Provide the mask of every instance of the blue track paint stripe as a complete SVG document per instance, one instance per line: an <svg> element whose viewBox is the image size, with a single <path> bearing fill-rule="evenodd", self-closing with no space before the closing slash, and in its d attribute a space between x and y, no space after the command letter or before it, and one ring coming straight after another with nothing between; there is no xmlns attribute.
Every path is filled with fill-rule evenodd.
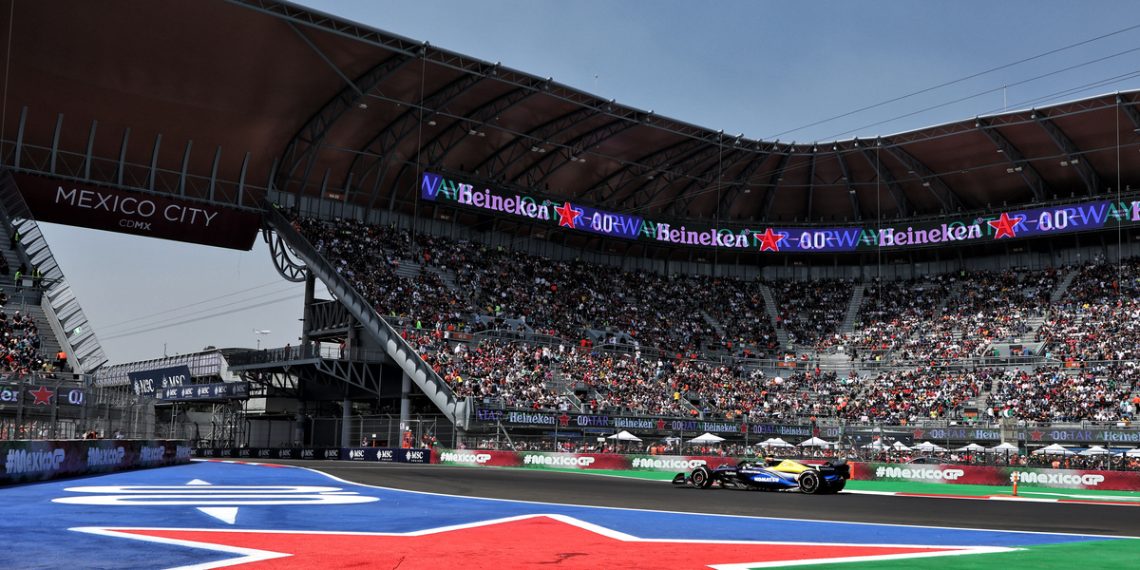
<svg viewBox="0 0 1140 570"><path fill-rule="evenodd" d="M12 544L41 544L46 539L53 545L49 557L32 561L17 551L0 549L0 567L55 568L69 565L123 567L194 564L220 559L217 554L189 553L174 546L121 544L111 537L66 531L70 528L118 526L180 528L281 529L314 531L401 532L533 514L560 514L643 538L670 539L772 541L787 542L1010 547L1079 542L1114 538L1084 535L812 521L783 518L712 515L460 497L355 484L309 468L219 463L194 463L189 465L19 486L0 489L0 528ZM371 503L338 505L242 506L234 525L228 525L189 506L115 506L57 503L53 499L83 495L76 488L108 487L182 486L196 479L214 485L317 486L379 499ZM115 551L115 563L100 564L97 553Z"/></svg>
<svg viewBox="0 0 1140 570"><path fill-rule="evenodd" d="M698 514L599 507L577 507L560 504L527 502L497 499L481 499L392 489L355 484L322 472L303 467L296 468L349 485L373 489L383 498L388 493L417 495L435 498L441 510L455 512L448 514L436 512L423 520L424 528L435 527L441 516L458 517L445 524L457 524L470 521L466 514L472 509L486 517L501 517L527 513L560 512L598 524L609 526L644 537L757 540L759 536L766 539L793 542L826 540L840 542L886 542L894 544L1013 546L1063 543L1116 538L1090 535L961 529L863 523L813 521L790 518L750 517ZM654 513L648 518L644 513Z"/></svg>

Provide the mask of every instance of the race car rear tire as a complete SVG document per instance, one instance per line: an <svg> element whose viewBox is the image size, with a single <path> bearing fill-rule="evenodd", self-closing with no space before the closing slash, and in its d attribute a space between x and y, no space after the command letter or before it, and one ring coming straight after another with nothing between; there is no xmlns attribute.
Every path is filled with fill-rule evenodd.
<svg viewBox="0 0 1140 570"><path fill-rule="evenodd" d="M839 482L834 484L828 488L827 493L838 493L845 488L846 480L842 480Z"/></svg>
<svg viewBox="0 0 1140 570"><path fill-rule="evenodd" d="M799 482L800 491L807 494L815 494L821 491L821 481L819 475L812 471L806 471L800 475Z"/></svg>
<svg viewBox="0 0 1140 570"><path fill-rule="evenodd" d="M704 489L711 487L712 483L712 476L710 471L707 467L702 465L694 469L690 476L690 480L694 487Z"/></svg>

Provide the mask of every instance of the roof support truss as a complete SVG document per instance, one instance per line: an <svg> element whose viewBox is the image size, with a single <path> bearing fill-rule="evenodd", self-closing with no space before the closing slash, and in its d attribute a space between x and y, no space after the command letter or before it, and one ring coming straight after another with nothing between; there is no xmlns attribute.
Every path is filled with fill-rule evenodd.
<svg viewBox="0 0 1140 570"><path fill-rule="evenodd" d="M279 163L275 179L279 189L285 190L302 164L305 170L300 180L301 186L298 191L304 187L310 174L320 147L332 126L350 109L358 105L365 94L370 92L385 79L408 63L413 58L405 56L393 56L378 64L366 72L322 106L292 138L286 147L283 158Z"/></svg>
<svg viewBox="0 0 1140 570"><path fill-rule="evenodd" d="M814 150L809 157L809 167L808 184L806 196L805 221L810 220L812 217L813 199L817 154Z"/></svg>
<svg viewBox="0 0 1140 570"><path fill-rule="evenodd" d="M733 149L727 149L719 144L716 148L718 152L715 160L711 161L707 167L683 186L676 196L673 205L677 215L685 215L694 200L709 190L710 185L718 195L722 192L723 177L722 173L727 159L735 160L735 154L740 151ZM716 203L719 208L719 200Z"/></svg>
<svg viewBox="0 0 1140 570"><path fill-rule="evenodd" d="M791 156L790 148L785 154L781 155L776 169L770 173L766 184L767 190L763 203L761 211L761 219L766 222L770 221L770 211L774 201L779 182L782 180L784 171L789 163Z"/></svg>
<svg viewBox="0 0 1140 570"><path fill-rule="evenodd" d="M610 201L623 194L628 187L651 176L655 179L669 169L670 165L702 146L703 141L696 139L686 139L679 142L644 156L632 162L627 162L601 180L587 196L593 199L594 203L610 205Z"/></svg>
<svg viewBox="0 0 1140 570"><path fill-rule="evenodd" d="M1133 103L1126 100L1123 95L1117 93L1116 100L1117 104L1124 112L1131 122L1133 127L1134 132L1140 133L1140 110L1136 110L1137 103Z"/></svg>
<svg viewBox="0 0 1140 570"><path fill-rule="evenodd" d="M1060 150L1066 154L1068 158L1067 162L1075 167L1085 184L1088 195L1095 195L1101 186L1101 179L1097 172L1092 168L1080 150L1070 138L1052 121L1040 110L1036 110L1033 115L1037 122L1046 132Z"/></svg>
<svg viewBox="0 0 1140 570"><path fill-rule="evenodd" d="M509 168L529 152L531 147L535 147L545 150L545 154L552 151L549 144L548 139L567 128L597 114L596 110L580 107L572 111L536 127L517 137L514 141L502 145L483 161L476 165L473 172L493 179L506 174Z"/></svg>
<svg viewBox="0 0 1140 570"><path fill-rule="evenodd" d="M940 177L922 162L911 155L900 146L893 145L884 141L884 149L906 167L920 176L923 184L940 203L944 211L950 212L962 206L961 201L953 191L942 181Z"/></svg>
<svg viewBox="0 0 1140 570"><path fill-rule="evenodd" d="M843 151L836 150L835 154L842 173L842 180L845 184L847 188L853 215L853 219L857 221L861 221L862 217L855 188L852 182L849 170L846 162L843 156Z"/></svg>
<svg viewBox="0 0 1140 570"><path fill-rule="evenodd" d="M696 147L690 152L679 160L672 163L666 171L657 173L651 181L638 190L637 195L631 195L621 202L623 206L632 202L636 204L635 197L645 197L645 202L638 205L643 207L650 204L656 204L659 197L674 183L679 181L688 176L687 172L695 169L717 150L715 146L704 145Z"/></svg>
<svg viewBox="0 0 1140 570"><path fill-rule="evenodd" d="M579 159L584 160L583 155L589 150L608 138L638 125L637 122L624 119L616 119L575 138L564 144L564 151L556 153L546 153L538 161L522 171L512 179L515 183L533 187L542 185L556 172L568 163Z"/></svg>
<svg viewBox="0 0 1140 570"><path fill-rule="evenodd" d="M719 206L719 210L726 213L741 192L750 193L749 181L752 176L772 155L771 153L762 153L758 152L751 155L751 159L747 166L734 178L729 187L721 195L721 200Z"/></svg>
<svg viewBox="0 0 1140 570"><path fill-rule="evenodd" d="M1013 170L1018 173L1032 192L1035 201L1044 201L1046 194L1046 185L1038 172L1017 148L986 120L978 119L978 129L993 142L998 151L1002 153L1010 163Z"/></svg>
<svg viewBox="0 0 1140 570"><path fill-rule="evenodd" d="M356 166L362 157L369 157L373 160L360 175L361 182L374 170L378 170L381 164L391 165L398 158L395 151L403 141L421 127L421 121L428 109L435 109L445 106L479 83L486 77L482 74L464 74L423 99L423 105L411 106L372 138L354 155L352 167ZM349 173L354 172L350 166ZM384 176L381 172L376 176Z"/></svg>
<svg viewBox="0 0 1140 570"><path fill-rule="evenodd" d="M437 164L465 138L468 134L464 128L465 124L475 123L482 124L494 119L538 92L535 88L520 87L513 89L470 112L463 119L454 121L451 125L443 129L425 145L424 153L427 157L426 161L429 166Z"/></svg>
<svg viewBox="0 0 1140 570"><path fill-rule="evenodd" d="M912 210L903 190L899 186L888 168L883 165L877 154L869 149L863 149L861 154L875 172L877 179L883 183L887 188L892 197L901 216L909 216Z"/></svg>

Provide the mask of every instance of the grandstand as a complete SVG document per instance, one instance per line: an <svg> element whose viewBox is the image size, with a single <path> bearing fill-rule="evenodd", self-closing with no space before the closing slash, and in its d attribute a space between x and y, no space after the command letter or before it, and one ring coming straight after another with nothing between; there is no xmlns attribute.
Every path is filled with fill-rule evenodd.
<svg viewBox="0 0 1140 570"><path fill-rule="evenodd" d="M1140 305L1140 175L1140 92L1125 92L978 118L882 137L795 144L733 136L609 101L554 81L273 0L170 5L67 5L51 0L20 7L12 41L25 56L13 74L1 149L0 224L14 238L3 256L8 265L44 273L37 284L7 286L0 328L43 340L8 340L8 378L26 392L50 379L92 394L69 412L56 400L37 419L70 417L65 437L89 430L189 438L202 447L341 447L398 443L405 437L474 446L505 439L512 445L553 446L561 439L585 446L618 427L657 440L709 430L744 446L768 435L840 440L856 446L885 435L908 443L934 432L948 443L1044 445L1059 432L1084 443L1139 442L1137 357ZM35 224L36 219L245 250L261 231L283 279L305 284L304 333L298 345L261 350L230 349L111 367ZM90 45L100 24L121 19L166 39L159 47L129 36L107 45L104 58L137 58L143 82L84 68L60 55ZM205 396L156 398L138 387L145 374L180 367ZM264 85L290 86L276 98L213 97L191 87L220 83L247 94ZM27 395L0 411L20 437L49 437L26 425ZM44 27L72 28L57 50L37 50ZM255 63L232 57L260 43L282 48ZM58 377L50 355L60 353L74 379ZM55 89L55 69L68 69L68 90ZM239 398L215 386L248 385ZM198 34L218 20L233 26Z"/></svg>

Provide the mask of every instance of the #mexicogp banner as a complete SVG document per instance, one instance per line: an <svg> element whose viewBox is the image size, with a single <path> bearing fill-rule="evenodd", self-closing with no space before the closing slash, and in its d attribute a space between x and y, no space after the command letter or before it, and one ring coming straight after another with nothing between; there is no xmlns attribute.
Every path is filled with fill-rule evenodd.
<svg viewBox="0 0 1140 570"><path fill-rule="evenodd" d="M706 465L712 468L727 464L734 464L739 460L729 457L630 455L576 453L499 451L493 450L440 450L437 456L437 462L443 464L506 467L523 467L541 469L625 470L672 472L687 472L700 465Z"/></svg>
<svg viewBox="0 0 1140 570"><path fill-rule="evenodd" d="M916 465L912 464L851 462L852 480L860 480L1010 486L1010 476L1017 471L1021 485L1031 487L1140 491L1140 472L1061 470L1037 468L957 465ZM701 464L713 468L723 465L734 465L741 459L732 457L704 456L630 455L605 454L443 449L436 451L435 462L443 464L496 467L520 467L540 469L624 470L681 473L690 471Z"/></svg>
<svg viewBox="0 0 1140 570"><path fill-rule="evenodd" d="M1140 491L1140 473L1125 471L1103 471L1069 470L1023 467L972 466L968 465L926 465L852 462L852 479L859 480L923 482L931 483L1011 486L1011 474L1018 473L1020 486L1033 487L1106 490Z"/></svg>
<svg viewBox="0 0 1140 570"><path fill-rule="evenodd" d="M145 467L151 467L189 463L192 449L183 441L164 440L156 441L128 440L15 440L0 442L0 484L28 481L39 481L62 477Z"/></svg>

